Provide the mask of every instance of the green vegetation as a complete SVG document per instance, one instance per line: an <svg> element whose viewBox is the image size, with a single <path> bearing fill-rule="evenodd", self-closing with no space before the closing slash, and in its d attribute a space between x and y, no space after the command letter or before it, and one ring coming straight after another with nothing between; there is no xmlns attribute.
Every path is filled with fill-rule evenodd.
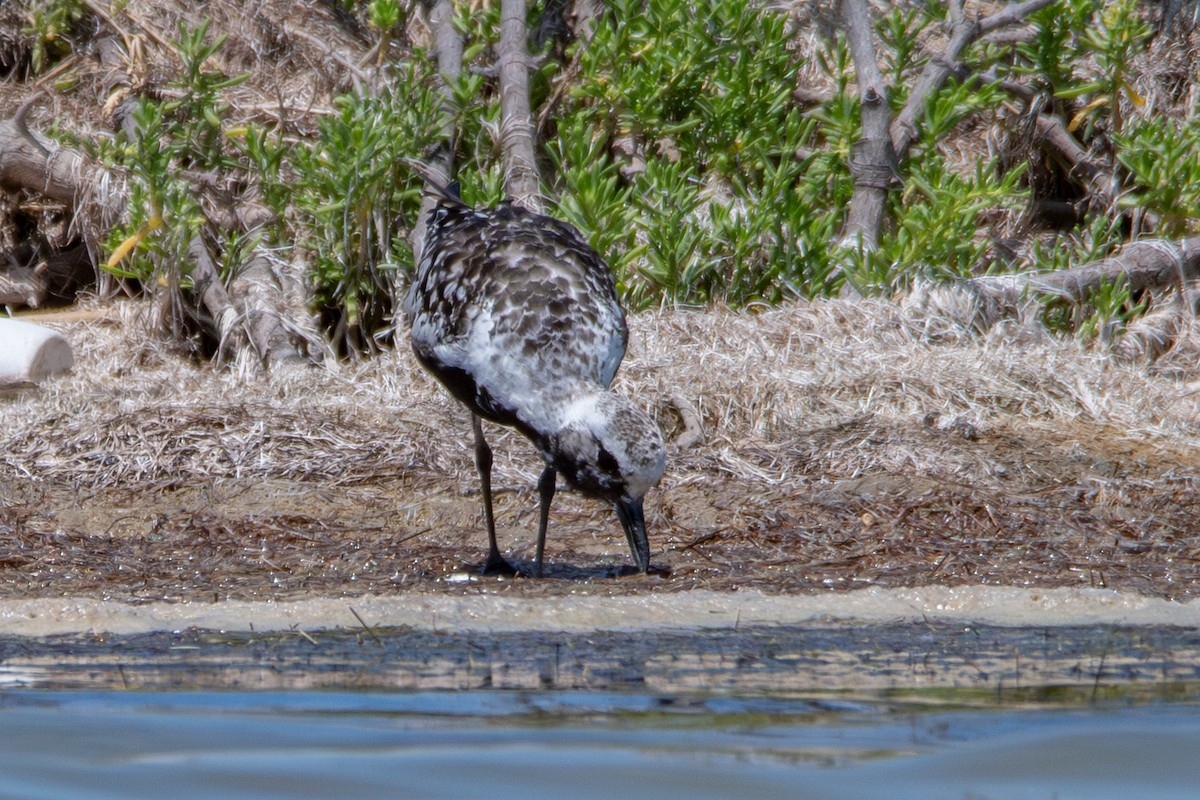
<svg viewBox="0 0 1200 800"><path fill-rule="evenodd" d="M394 272L413 261L405 230L396 230L393 220L414 218L420 201L420 181L402 164L405 158L419 157L432 141L440 119L440 105L421 58L397 70L395 90L368 96L343 96L337 100L337 114L321 119L316 140L300 145L285 145L260 126L229 128L223 93L249 76L226 77L204 66L224 46L223 36L209 41L206 24L194 29L181 26L175 48L183 65L174 99L141 99L133 116L138 136L117 138L97 153L106 163L123 168L130 179L130 223L114 229L109 236L109 272L147 284L190 290L194 260L187 250L197 236L216 241L221 280L229 282L245 260L231 256L248 253L258 244L274 247L295 246L295 255L306 264L312 302L336 345L346 353L374 347L373 334L389 326L396 296ZM242 237L214 226L204 213L194 183L196 174L229 175L247 188L238 200L262 202L273 214L274 223Z"/></svg>
<svg viewBox="0 0 1200 800"><path fill-rule="evenodd" d="M557 140L550 143L561 210L610 260L632 305L732 301L740 304L824 293L831 270L825 248L843 211L826 202L827 177L808 173L800 151L813 144L819 124L803 116L791 97L796 65L784 16L738 0L697 6L684 0L620 0L612 4L610 21L598 27L594 40L583 52L570 104L561 113Z"/></svg>
<svg viewBox="0 0 1200 800"><path fill-rule="evenodd" d="M1115 138L1117 159L1128 172L1130 188L1120 202L1125 209L1147 211L1158 216L1160 230L1165 236L1176 237L1187 235L1200 217L1200 159L1197 148L1200 138L1200 120L1190 119L1181 122L1159 117L1155 119L1141 119L1127 126L1126 130Z"/></svg>
<svg viewBox="0 0 1200 800"><path fill-rule="evenodd" d="M29 24L25 27L24 32L32 37L32 46L30 56L30 66L32 73L39 74L69 53L72 48L70 34L86 13L85 4L80 0L46 0L34 5L31 11Z"/></svg>
<svg viewBox="0 0 1200 800"><path fill-rule="evenodd" d="M338 99L336 115L321 119L318 139L308 147L298 147L293 153L292 201L296 212L297 227L290 234L305 255L315 303L335 341L352 349L368 349L374 345L368 337L389 326L396 299L394 271L414 263L406 228L396 229L394 219L414 220L420 203L421 181L404 164L404 159L420 157L434 140L440 118L439 102L420 60L397 70L395 86L375 96L345 96ZM284 230L280 236L286 241L290 233Z"/></svg>
<svg viewBox="0 0 1200 800"><path fill-rule="evenodd" d="M112 256L105 267L123 277L174 286L186 285L188 276L177 270L164 273L164 265L187 264L189 243L197 236L208 233L225 239L231 233L210 229L193 184L194 175L216 176L241 165L228 146L222 120L229 110L222 97L228 89L245 81L246 75L227 77L205 65L223 45L223 36L207 42L207 23L196 28L180 27L176 49L183 67L177 80L169 86L172 96L154 100L143 98L132 115L137 136L120 135L103 145L98 154L103 161L125 168L130 180L130 225L113 229L108 237Z"/></svg>
<svg viewBox="0 0 1200 800"><path fill-rule="evenodd" d="M1145 103L1130 83L1131 63L1151 33L1150 27L1140 16L1136 0L1113 0L1093 15L1088 26L1081 32L1080 39L1083 51L1093 55L1095 69L1083 81L1058 91L1058 97L1069 98L1087 96L1092 98L1072 119L1070 127L1075 130L1082 124L1092 125L1094 112L1107 110L1110 133L1119 134L1123 126L1122 100L1127 100L1138 108Z"/></svg>
<svg viewBox="0 0 1200 800"><path fill-rule="evenodd" d="M1145 100L1136 88L1139 58L1152 34L1146 5L1132 0L1063 0L1031 16L1032 35L1011 46L980 43L965 54L969 75L951 79L926 102L917 142L899 160L878 248L866 251L838 245L855 185L849 166L860 133L859 104L848 47L840 34L799 46L796 24L786 13L746 0L612 0L589 42L542 54L531 81L545 185L553 213L577 225L612 265L625 298L633 307L720 302L740 306L837 293L846 281L861 293L892 294L919 277L947 280L1016 269L1062 268L1110 252L1128 237L1131 217L1154 219L1161 235L1187 236L1200 213L1200 124L1145 114ZM429 54L413 48L403 62L387 64L387 87L341 96L312 139L296 141L257 124L230 128L223 94L244 77L215 74L207 65L223 43L200 28L180 28L177 49L182 69L165 100L143 98L135 116L141 135L103 147L102 157L132 176L133 220L110 238L111 269L124 277L187 287L187 266L162 276L163 264L186 265L187 244L199 233L214 241L229 272L238 266L226 253L294 245L290 257L306 265L313 307L342 351L370 349L389 327L403 277L414 261L408 239L419 204L420 183L403 162L435 144L446 112L455 125L454 158L466 201L490 205L503 197L498 91L492 67L500 4L456 4L456 25L465 42L464 69L445 110ZM995 241L1013 230L1048 184L1074 180L1060 166L1056 178L1030 172L1047 169L1032 152L999 148L988 135L963 136L963 130L1030 126L1016 115L1004 80L1023 82L1116 177L1118 202L1110 209L1087 204L1081 223L1056 233L1028 236L1019 251L999 251ZM936 56L920 42L932 26L946 23L941 3L905 3L875 21L879 56L894 113L903 107L919 72ZM207 224L193 186L196 173L237 174L242 199L253 198L272 212L274 221L237 240ZM1058 328L1093 337L1097 327L1129 320L1142 308L1121 286L1094 300L1095 314L1046 309ZM339 4L367 21L384 55L412 8L395 0ZM44 4L31 25L47 59L59 29L78 18L80 4L60 0ZM819 87L807 96L795 90L807 81Z"/></svg>

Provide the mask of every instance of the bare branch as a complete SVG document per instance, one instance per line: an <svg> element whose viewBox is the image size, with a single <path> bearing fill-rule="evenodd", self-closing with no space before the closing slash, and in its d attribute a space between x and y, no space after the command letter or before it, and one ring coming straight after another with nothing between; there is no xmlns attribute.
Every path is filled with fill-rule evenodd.
<svg viewBox="0 0 1200 800"><path fill-rule="evenodd" d="M1040 113L1036 120L1036 137L1039 145L1064 161L1071 174L1081 180L1088 192L1090 203L1106 210L1111 209L1115 204L1114 190L1116 185L1115 179L1111 171L1093 159L1072 135L1059 117Z"/></svg>
<svg viewBox="0 0 1200 800"><path fill-rule="evenodd" d="M1008 5L999 11L979 21L979 34L986 34L1005 26L1022 21L1035 12L1052 4L1055 0L1025 0L1027 1Z"/></svg>
<svg viewBox="0 0 1200 800"><path fill-rule="evenodd" d="M965 14L953 24L949 41L944 49L929 60L914 86L904 107L891 126L891 137L894 150L902 158L917 137L919 121L923 115L926 103L944 84L967 47L982 35L1021 21L1034 12L1051 4L1055 0L1028 0L1024 2L1006 6L1000 11L981 20L969 14Z"/></svg>
<svg viewBox="0 0 1200 800"><path fill-rule="evenodd" d="M1177 242L1158 239L1146 240L1130 243L1115 255L1072 268L1049 273L978 277L964 281L962 285L972 291L1003 300L1010 305L1016 304L1021 296L1035 294L1056 296L1075 303L1083 303L1102 285L1124 282L1133 293L1177 287L1182 282L1200 279L1200 236Z"/></svg>
<svg viewBox="0 0 1200 800"><path fill-rule="evenodd" d="M572 5L572 10L571 14L573 31L578 38L585 42L590 42L593 37L597 21L603 10L603 3L599 0L575 0Z"/></svg>
<svg viewBox="0 0 1200 800"><path fill-rule="evenodd" d="M1127 245L1116 255L1091 262L1075 268L1041 275L1030 276L1027 284L1029 291L1059 296L1076 303L1083 303L1102 285L1124 282L1133 293L1152 290L1177 287L1183 282L1200 278L1200 236L1177 242L1160 239L1141 240Z"/></svg>
<svg viewBox="0 0 1200 800"><path fill-rule="evenodd" d="M1103 285L1124 284L1134 294L1149 292L1160 294L1178 289L1182 298L1187 284L1200 280L1200 235L1177 242L1163 239L1149 239L1128 244L1119 253L1070 269L1047 273L1029 273L978 277L952 284L931 284L919 286L905 301L905 305L924 314L931 320L949 320L955 324L982 332L1004 320L1022 316L1024 310L1040 296L1057 297L1074 304L1085 304ZM1130 330L1137 338L1123 345L1125 351L1152 359L1167 351L1186 329L1193 315L1191 302L1181 302L1174 310L1148 315L1143 325L1131 325Z"/></svg>

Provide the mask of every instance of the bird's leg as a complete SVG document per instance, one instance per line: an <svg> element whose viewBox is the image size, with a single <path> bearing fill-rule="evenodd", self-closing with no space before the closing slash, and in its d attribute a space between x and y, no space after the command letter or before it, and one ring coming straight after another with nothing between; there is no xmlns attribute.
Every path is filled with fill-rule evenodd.
<svg viewBox="0 0 1200 800"><path fill-rule="evenodd" d="M534 570L534 577L540 578L542 574L543 556L551 502L556 490L556 470L548 465L544 470L538 482L538 487L540 498L540 510Z"/></svg>
<svg viewBox="0 0 1200 800"><path fill-rule="evenodd" d="M481 421L478 415L472 414L472 424L475 441L475 459L481 482L484 506L484 513L489 541L489 553L483 570L484 574L494 574L515 575L516 571L500 554L497 543L495 529L491 488L491 471L493 459L492 451L484 438Z"/></svg>

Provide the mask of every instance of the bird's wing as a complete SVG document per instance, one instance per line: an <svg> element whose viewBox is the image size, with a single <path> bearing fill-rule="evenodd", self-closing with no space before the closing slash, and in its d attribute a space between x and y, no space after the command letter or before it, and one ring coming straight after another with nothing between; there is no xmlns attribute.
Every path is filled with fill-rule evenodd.
<svg viewBox="0 0 1200 800"><path fill-rule="evenodd" d="M491 212L474 211L459 203L443 201L431 213L426 249L406 305L413 328L414 346L431 358L457 368L475 370L479 376L496 374L503 384L513 384L513 391L560 379L584 381L608 387L626 350L627 330L610 269L571 226L508 203Z"/></svg>

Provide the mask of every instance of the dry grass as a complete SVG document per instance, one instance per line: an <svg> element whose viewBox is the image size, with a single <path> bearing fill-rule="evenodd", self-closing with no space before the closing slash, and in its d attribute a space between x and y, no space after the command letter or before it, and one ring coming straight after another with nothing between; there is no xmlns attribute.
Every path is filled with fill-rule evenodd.
<svg viewBox="0 0 1200 800"><path fill-rule="evenodd" d="M670 567L670 575L606 580L628 558L611 511L563 492L557 500L549 547L553 581L484 582L489 590L549 593L575 591L584 583L608 592L749 586L787 592L932 582L1111 586L1178 598L1194 596L1200 552L1194 521L1200 509L1196 376L1197 337L1194 333L1151 369L1123 365L1016 323L979 339L903 306L871 301L827 301L753 313L679 311L640 315L632 320L634 342L618 385L655 413L671 439L684 430L673 396L697 408L705 429L702 443L673 455L663 485L647 501L655 563ZM136 600L199 597L280 597L455 587L442 579L482 554L483 539L466 415L400 350L362 364L299 368L256 380L194 364L144 337L140 303L101 308L99 320L58 324L77 348L77 370L34 395L9 398L3 405L4 510L0 514L0 595L89 594ZM520 560L531 557L538 458L518 435L495 432L502 543Z"/></svg>
<svg viewBox="0 0 1200 800"><path fill-rule="evenodd" d="M548 550L552 580L482 583L485 590L533 593L665 590L751 586L785 593L936 582L1112 586L1172 597L1192 597L1199 583L1197 422L1200 336L1192 329L1152 367L1121 363L1013 319L980 335L955 321L961 311L926 302L827 301L753 313L670 311L633 318L634 343L618 385L655 414L672 440L685 431L680 406L697 410L705 434L698 445L673 454L662 488L647 500L655 563L670 566L670 576L606 579L628 557L612 512L564 493L558 496ZM57 323L76 347L77 371L37 393L0 398L0 596L84 594L130 599L287 596L433 589L476 591L441 579L484 552L467 417L413 362L405 347L362 364L293 368L263 378L197 365L151 338L148 305L99 306L93 318ZM284 137L308 137L337 94L350 90L372 43L334 20L328 7L272 1L258 4L208 3L203 14L231 38L219 56L224 73L253 73L230 97L233 118L279 125ZM181 0L131 0L113 14L123 48L71 71L73 91L47 95L29 115L38 130L65 118L80 137L96 139L112 129L130 80L163 85L178 71L170 46L138 46L136 38L173 39L180 19L196 26L201 15ZM521 560L531 557L538 457L519 435L494 434L501 543ZM833 7L800 3L798 48L810 53ZM1192 99L1170 93L1184 61L1175 58L1141 95L1190 107ZM808 58L797 83L818 94L832 86ZM10 112L37 87L14 85L0 112ZM963 164L984 142L978 130L963 132ZM19 49L0 32L0 50Z"/></svg>

